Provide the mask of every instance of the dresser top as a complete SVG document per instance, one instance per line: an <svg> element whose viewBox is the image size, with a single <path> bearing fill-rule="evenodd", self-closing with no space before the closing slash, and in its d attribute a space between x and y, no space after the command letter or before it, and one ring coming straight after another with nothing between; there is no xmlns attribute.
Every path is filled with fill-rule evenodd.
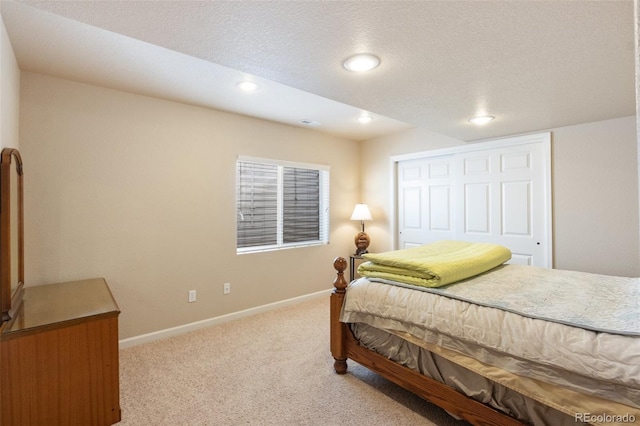
<svg viewBox="0 0 640 426"><path fill-rule="evenodd" d="M25 287L22 305L18 310L15 318L9 321L2 329L2 339L7 338L16 333L28 332L45 327L53 327L65 325L73 321L79 321L98 316L117 316L120 311L105 280L101 278L91 279L69 282L29 287Z"/></svg>

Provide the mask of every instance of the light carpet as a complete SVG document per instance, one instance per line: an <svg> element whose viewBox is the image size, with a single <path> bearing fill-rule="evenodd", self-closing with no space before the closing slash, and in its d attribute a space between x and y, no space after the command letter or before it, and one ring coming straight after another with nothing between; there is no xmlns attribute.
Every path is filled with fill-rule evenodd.
<svg viewBox="0 0 640 426"><path fill-rule="evenodd" d="M343 376L335 374L329 348L329 299L324 297L166 339L124 349L120 353L122 426L131 425L157 426L172 425L206 426L223 425L412 425L463 426L465 422L455 420L442 410L351 361L348 374Z"/></svg>

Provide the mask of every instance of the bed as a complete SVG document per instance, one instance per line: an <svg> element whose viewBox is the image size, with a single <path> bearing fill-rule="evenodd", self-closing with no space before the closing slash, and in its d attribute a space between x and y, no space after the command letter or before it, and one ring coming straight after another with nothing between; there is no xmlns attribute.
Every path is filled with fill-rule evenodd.
<svg viewBox="0 0 640 426"><path fill-rule="evenodd" d="M339 374L347 373L347 359L353 360L449 412L453 416L477 425L640 424L640 281L635 278L615 277L571 271L563 271L507 264L511 252L500 246L461 242L440 242L423 247L367 256L358 271L363 277L349 283L343 278L347 260L338 257L333 262L337 273L330 302L331 346L335 371Z"/></svg>

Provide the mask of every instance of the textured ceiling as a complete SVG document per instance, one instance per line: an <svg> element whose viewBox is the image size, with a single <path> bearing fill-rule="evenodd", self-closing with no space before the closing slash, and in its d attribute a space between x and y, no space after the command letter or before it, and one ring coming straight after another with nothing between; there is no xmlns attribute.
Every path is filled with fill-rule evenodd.
<svg viewBox="0 0 640 426"><path fill-rule="evenodd" d="M633 1L209 1L2 1L0 10L21 68L100 85L249 115L296 125L303 119L322 122L318 130L353 139L365 139L416 126L466 141L478 140L636 114ZM380 67L367 74L351 74L340 67L343 59L355 52L373 52L383 60ZM233 84L247 76L259 82L264 89L249 96L238 93ZM477 113L497 116L493 122L480 128L466 121ZM366 127L353 120L360 111L372 111L376 119Z"/></svg>

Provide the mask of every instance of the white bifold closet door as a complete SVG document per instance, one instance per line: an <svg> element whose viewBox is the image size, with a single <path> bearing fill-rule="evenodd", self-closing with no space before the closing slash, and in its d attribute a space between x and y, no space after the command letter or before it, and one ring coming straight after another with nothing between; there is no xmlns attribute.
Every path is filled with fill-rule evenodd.
<svg viewBox="0 0 640 426"><path fill-rule="evenodd" d="M550 135L546 133L466 146L462 148L434 151L416 154L416 158L399 160L396 164L397 230L398 248L406 248L445 239L498 243L508 247L513 252L512 263L548 267L552 267L550 157Z"/></svg>

